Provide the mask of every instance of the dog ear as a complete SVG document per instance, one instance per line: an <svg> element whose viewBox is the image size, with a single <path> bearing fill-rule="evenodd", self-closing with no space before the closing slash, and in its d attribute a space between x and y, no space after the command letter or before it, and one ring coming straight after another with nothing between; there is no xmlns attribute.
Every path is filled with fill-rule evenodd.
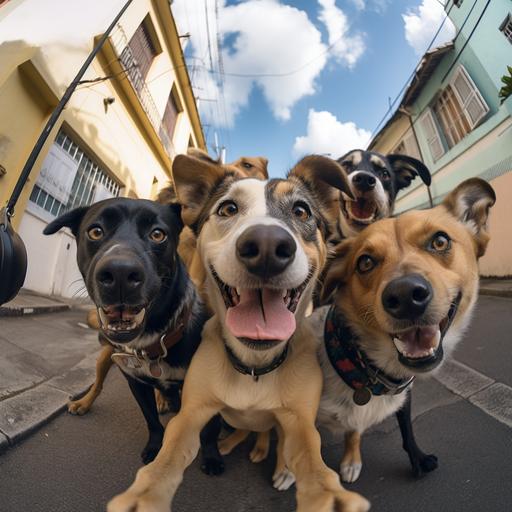
<svg viewBox="0 0 512 512"><path fill-rule="evenodd" d="M395 154L391 154L386 157L395 173L397 185L397 190L409 187L413 179L418 175L424 183L429 187L431 183L431 174L427 167L418 159L404 155Z"/></svg>
<svg viewBox="0 0 512 512"><path fill-rule="evenodd" d="M333 250L332 254L329 257L323 273L323 280L320 293L321 304L326 304L330 303L333 295L338 288L346 281L348 269L348 259L347 257L351 247L351 241L347 239L338 244Z"/></svg>
<svg viewBox="0 0 512 512"><path fill-rule="evenodd" d="M177 155L173 161L172 172L174 187L178 202L182 205L181 214L184 224L191 227L198 219L204 205L211 192L215 187L230 171L223 166L205 159L193 157L188 155Z"/></svg>
<svg viewBox="0 0 512 512"><path fill-rule="evenodd" d="M65 227L69 227L76 239L78 236L79 228L82 220L87 211L88 211L89 207L78 207L58 217L51 222L44 228L43 233L45 235L50 235L58 232L61 228Z"/></svg>
<svg viewBox="0 0 512 512"><path fill-rule="evenodd" d="M177 202L176 192L172 183L168 183L166 187L160 190L156 199L156 202L169 205Z"/></svg>
<svg viewBox="0 0 512 512"><path fill-rule="evenodd" d="M316 198L322 210L330 222L334 222L338 219L340 211L340 191L352 198L354 197L347 175L343 167L334 160L323 156L315 155L311 155L305 157L296 164L293 169L289 172L288 177L295 177L305 184L310 191Z"/></svg>
<svg viewBox="0 0 512 512"><path fill-rule="evenodd" d="M489 183L479 178L471 178L461 183L451 192L446 196L442 203L445 208L461 222L465 224L470 230L476 242L476 251L477 257L481 257L485 252L490 237L487 231L487 222L490 208L495 204L496 198L495 191Z"/></svg>

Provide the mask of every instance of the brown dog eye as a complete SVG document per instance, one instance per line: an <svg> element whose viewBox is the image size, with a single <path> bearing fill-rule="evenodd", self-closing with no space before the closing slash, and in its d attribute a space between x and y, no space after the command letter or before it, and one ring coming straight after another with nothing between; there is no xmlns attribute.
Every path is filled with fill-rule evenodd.
<svg viewBox="0 0 512 512"><path fill-rule="evenodd" d="M244 168L249 169L250 169L254 166L253 165L247 162L243 162L242 164Z"/></svg>
<svg viewBox="0 0 512 512"><path fill-rule="evenodd" d="M150 232L150 239L157 243L161 243L166 240L167 236L165 232L162 230L157 228Z"/></svg>
<svg viewBox="0 0 512 512"><path fill-rule="evenodd" d="M304 221L308 220L311 216L311 212L309 208L305 203L299 202L295 203L292 210L294 215L299 219L303 221Z"/></svg>
<svg viewBox="0 0 512 512"><path fill-rule="evenodd" d="M104 234L103 230L100 226L95 226L90 228L87 232L89 239L93 241L97 241L103 238Z"/></svg>
<svg viewBox="0 0 512 512"><path fill-rule="evenodd" d="M238 212L238 208L235 202L231 201L224 201L219 207L217 211L217 215L224 217L231 217L237 214Z"/></svg>
<svg viewBox="0 0 512 512"><path fill-rule="evenodd" d="M357 271L362 274L371 271L376 265L376 261L371 257L367 255L363 255L358 258L357 263Z"/></svg>
<svg viewBox="0 0 512 512"><path fill-rule="evenodd" d="M438 232L433 237L430 244L430 248L437 252L445 252L450 249L451 245L451 240L447 234L443 232Z"/></svg>

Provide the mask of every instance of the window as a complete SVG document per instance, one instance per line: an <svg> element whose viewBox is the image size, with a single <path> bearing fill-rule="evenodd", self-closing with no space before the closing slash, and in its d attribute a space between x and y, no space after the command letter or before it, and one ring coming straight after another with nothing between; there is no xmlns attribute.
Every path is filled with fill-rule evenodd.
<svg viewBox="0 0 512 512"><path fill-rule="evenodd" d="M162 122L164 128L168 137L172 140L177 120L179 114L182 110L178 95L175 86L173 86L167 102Z"/></svg>
<svg viewBox="0 0 512 512"><path fill-rule="evenodd" d="M421 156L416 141L414 134L410 128L403 138L393 151L393 153L406 155L421 160Z"/></svg>
<svg viewBox="0 0 512 512"><path fill-rule="evenodd" d="M463 66L459 66L446 88L441 91L432 107L419 119L427 139L434 162L444 154L445 148L438 126L443 134L448 150L457 144L478 125L488 112L489 108L469 75Z"/></svg>
<svg viewBox="0 0 512 512"><path fill-rule="evenodd" d="M454 0L454 5L458 7L460 7L462 5L463 1L464 0Z"/></svg>
<svg viewBox="0 0 512 512"><path fill-rule="evenodd" d="M504 35L512 45L512 15L509 13L503 22L500 27L500 31L502 31Z"/></svg>
<svg viewBox="0 0 512 512"><path fill-rule="evenodd" d="M56 139L54 145L43 163L41 172L31 193L30 201L55 217L71 209L81 206L86 206L103 199L119 196L120 186L105 173L62 129Z"/></svg>

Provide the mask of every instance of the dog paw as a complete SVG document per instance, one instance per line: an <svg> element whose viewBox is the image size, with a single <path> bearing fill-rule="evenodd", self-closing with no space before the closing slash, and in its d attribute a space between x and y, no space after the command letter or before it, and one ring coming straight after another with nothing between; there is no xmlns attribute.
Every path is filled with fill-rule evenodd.
<svg viewBox="0 0 512 512"><path fill-rule="evenodd" d="M257 445L251 450L251 451L249 455L250 460L254 463L258 463L266 459L268 455L268 445L265 447L261 447Z"/></svg>
<svg viewBox="0 0 512 512"><path fill-rule="evenodd" d="M146 465L153 461L157 455L161 447L161 442L159 443L149 442L145 447L141 453L141 458L144 465Z"/></svg>
<svg viewBox="0 0 512 512"><path fill-rule="evenodd" d="M340 467L340 475L343 482L350 483L355 482L359 478L362 468L362 464L353 462L351 463L342 463Z"/></svg>
<svg viewBox="0 0 512 512"><path fill-rule="evenodd" d="M212 476L216 476L221 474L224 472L225 468L224 462L222 458L208 457L204 457L201 466L201 470L206 474Z"/></svg>
<svg viewBox="0 0 512 512"><path fill-rule="evenodd" d="M413 474L415 478L419 478L424 474L435 470L438 466L438 460L436 456L432 454L424 455L418 459L417 463L413 465Z"/></svg>
<svg viewBox="0 0 512 512"><path fill-rule="evenodd" d="M77 401L72 401L68 403L68 412L73 415L78 415L80 416L85 414L90 410L91 404L82 400L75 400Z"/></svg>
<svg viewBox="0 0 512 512"><path fill-rule="evenodd" d="M295 482L295 477L293 473L289 469L285 467L283 470L275 473L272 478L273 480L273 487L280 491L284 491L289 489Z"/></svg>
<svg viewBox="0 0 512 512"><path fill-rule="evenodd" d="M129 490L114 497L107 505L107 512L168 512L170 504L163 500L157 495L153 495L149 490L141 493Z"/></svg>
<svg viewBox="0 0 512 512"><path fill-rule="evenodd" d="M157 410L159 414L164 414L171 411L171 409L169 403L161 393L157 392L155 394Z"/></svg>

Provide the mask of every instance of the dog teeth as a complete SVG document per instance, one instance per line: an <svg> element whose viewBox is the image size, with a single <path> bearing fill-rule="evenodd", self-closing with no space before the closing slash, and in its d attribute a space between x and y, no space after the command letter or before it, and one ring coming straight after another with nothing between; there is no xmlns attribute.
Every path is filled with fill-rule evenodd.
<svg viewBox="0 0 512 512"><path fill-rule="evenodd" d="M100 320L101 323L103 327L107 326L109 322L108 323L108 318L106 314L103 310L102 308L97 308L98 313Z"/></svg>
<svg viewBox="0 0 512 512"><path fill-rule="evenodd" d="M145 308L141 308L143 309L134 317L133 322L134 322L136 326L141 324L143 321L145 317L145 312L146 314Z"/></svg>

